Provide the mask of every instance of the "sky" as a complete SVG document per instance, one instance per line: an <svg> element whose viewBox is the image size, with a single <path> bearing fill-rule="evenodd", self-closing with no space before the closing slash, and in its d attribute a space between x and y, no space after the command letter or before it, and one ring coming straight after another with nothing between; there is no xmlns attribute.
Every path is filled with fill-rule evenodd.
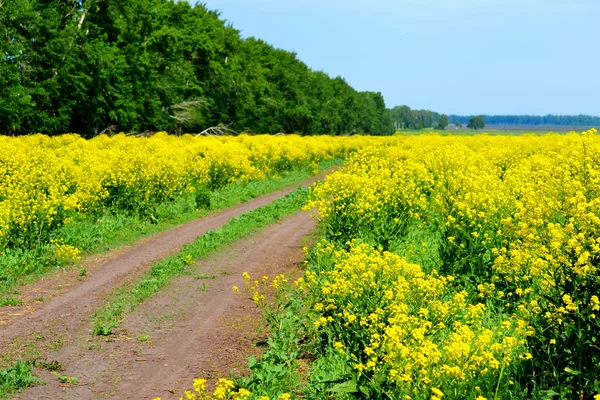
<svg viewBox="0 0 600 400"><path fill-rule="evenodd" d="M204 0L208 8L215 9L245 37L258 37L277 47L293 52L313 70L321 70L332 76L342 76L356 89L382 92L388 107L407 105L414 109L428 109L442 113L467 115L480 114L587 114L600 116L600 0L281 0Z"/></svg>

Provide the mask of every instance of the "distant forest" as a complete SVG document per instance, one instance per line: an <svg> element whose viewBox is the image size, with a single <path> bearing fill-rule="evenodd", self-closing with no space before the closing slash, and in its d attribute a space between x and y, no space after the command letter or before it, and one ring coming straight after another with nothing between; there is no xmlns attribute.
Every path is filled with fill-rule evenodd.
<svg viewBox="0 0 600 400"><path fill-rule="evenodd" d="M486 125L527 126L541 126L600 127L600 117L584 115L571 116L553 115L540 116L524 115L483 115ZM390 120L395 130L406 130L437 129L440 122L444 114L428 110L413 110L409 106L403 105L388 110L386 119ZM450 124L460 123L465 127L468 125L470 120L474 115L465 116L449 115L448 120Z"/></svg>
<svg viewBox="0 0 600 400"><path fill-rule="evenodd" d="M439 121L441 117L441 114L428 110L413 110L409 107L405 105L395 107L388 111L389 118L391 120L395 130L416 130L430 128L434 127Z"/></svg>
<svg viewBox="0 0 600 400"><path fill-rule="evenodd" d="M312 70L291 52L275 48L260 39L242 39L239 32L203 5L171 0L10 0L0 5L0 131L7 134L76 132L89 137L104 131L139 131L199 132L208 127L220 126L221 131L269 133L336 134L363 133L377 135L394 133L382 93L356 91L341 77L332 78L325 73Z"/></svg>
<svg viewBox="0 0 600 400"><path fill-rule="evenodd" d="M537 125L578 126L586 127L595 126L600 126L600 117L585 115L568 116L562 115L547 115L543 116L527 115L483 115L487 125ZM454 123L458 122L465 125L467 124L472 116L449 115L449 119L450 123Z"/></svg>

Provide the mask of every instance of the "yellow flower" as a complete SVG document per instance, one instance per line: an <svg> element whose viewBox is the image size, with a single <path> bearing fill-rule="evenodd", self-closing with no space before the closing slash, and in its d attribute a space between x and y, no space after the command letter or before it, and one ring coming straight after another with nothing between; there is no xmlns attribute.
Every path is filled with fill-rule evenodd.
<svg viewBox="0 0 600 400"><path fill-rule="evenodd" d="M200 393L204 393L206 389L206 380L204 379L195 379L193 382L193 387L196 392Z"/></svg>

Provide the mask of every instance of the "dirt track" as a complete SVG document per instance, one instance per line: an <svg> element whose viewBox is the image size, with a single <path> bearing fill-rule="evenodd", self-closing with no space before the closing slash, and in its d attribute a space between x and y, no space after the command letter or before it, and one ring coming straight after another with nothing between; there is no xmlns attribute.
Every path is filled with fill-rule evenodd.
<svg viewBox="0 0 600 400"><path fill-rule="evenodd" d="M61 386L50 373L41 374L48 384L26 390L20 397L26 399L91 399L100 398L123 399L150 399L159 396L164 399L179 398L195 377L215 378L228 376L230 372L244 373L248 355L259 353L255 343L263 339L257 331L260 325L258 310L245 293L233 293L232 286L243 287L242 273L246 271L252 276L260 277L293 272L303 258L302 246L315 223L306 213L298 213L264 230L257 235L239 242L226 251L196 265L194 269L198 273L212 278L196 279L192 276L179 277L171 285L130 315L124 326L125 333L108 341L100 341L95 349L90 350L88 341L91 337L85 330L72 333L70 343L51 355L65 366L63 374L79 378L79 386ZM134 339L142 335L151 338L146 343Z"/></svg>
<svg viewBox="0 0 600 400"><path fill-rule="evenodd" d="M18 397L27 399L88 398L148 398L159 395L164 397L180 395L179 389L189 386L191 378L213 371L226 375L229 369L244 364L247 354L241 350L251 348L248 334L255 329L233 329L224 322L229 317L234 324L251 326L257 315L254 306L243 297L232 292L232 285L242 286L240 274L245 271L259 275L266 274L270 276L301 260L300 241L313 228L314 223L308 215L300 213L268 228L262 233L232 246L233 252L229 251L198 267L218 278L203 281L198 291L199 280L182 277L130 316L125 328L131 335L122 335L105 341L90 334L89 315L100 306L113 288L124 281L138 277L155 261L175 252L207 231L223 225L233 217L267 204L293 190L289 188L250 201L201 219L161 233L100 260L87 263L88 276L79 282L72 274L58 274L21 291L32 293L24 306L1 309L0 347L4 356L19 358L36 358L59 361L64 367L63 374L79 378L79 385L58 385L56 377L42 371L42 376L48 385L30 388ZM32 299L40 293L52 299L40 305ZM134 340L141 332L151 338L147 343ZM308 186L323 175L307 180L302 186ZM173 321L172 331L164 328ZM164 315L164 307L174 308ZM211 268L221 268L215 273L211 273ZM223 270L223 263L231 266Z"/></svg>

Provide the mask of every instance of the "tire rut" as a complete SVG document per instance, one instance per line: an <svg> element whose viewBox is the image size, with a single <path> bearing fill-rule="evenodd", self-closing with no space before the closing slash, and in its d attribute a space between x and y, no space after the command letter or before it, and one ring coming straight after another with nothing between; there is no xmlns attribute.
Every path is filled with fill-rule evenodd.
<svg viewBox="0 0 600 400"><path fill-rule="evenodd" d="M299 186L307 187L324 177L331 169L308 179L301 184L294 185L282 190L258 197L208 216L160 233L139 242L90 268L91 272L86 278L44 303L30 302L21 307L11 307L0 312L5 318L4 324L0 329L0 348L3 348L14 339L22 338L33 332L42 332L48 330L68 331L88 317L91 311L100 306L102 301L111 290L126 280L137 277L147 270L152 263L178 251L185 245L191 243L208 231L224 225L232 218L270 203L288 194ZM36 292L36 284L22 288L22 291ZM56 285L61 286L60 280Z"/></svg>
<svg viewBox="0 0 600 400"><path fill-rule="evenodd" d="M300 212L268 227L253 236L237 242L226 250L196 264L193 269L200 274L201 279L182 275L127 317L122 335L102 344L100 349L91 350L85 347L90 337L81 324L71 344L53 354L65 367L64 374L79 377L80 385L67 388L59 386L49 373L41 377L55 384L30 388L19 396L24 399L94 399L99 398L124 399L179 398L195 377L215 378L228 376L229 372L244 373L248 355L260 353L255 344L258 339L256 329L260 324L260 314L247 295L234 293L232 286L243 287L242 271L257 277L294 273L304 258L302 248L316 223L308 214ZM143 334L151 338L147 343L131 338ZM170 319L160 319L165 315L173 315Z"/></svg>

